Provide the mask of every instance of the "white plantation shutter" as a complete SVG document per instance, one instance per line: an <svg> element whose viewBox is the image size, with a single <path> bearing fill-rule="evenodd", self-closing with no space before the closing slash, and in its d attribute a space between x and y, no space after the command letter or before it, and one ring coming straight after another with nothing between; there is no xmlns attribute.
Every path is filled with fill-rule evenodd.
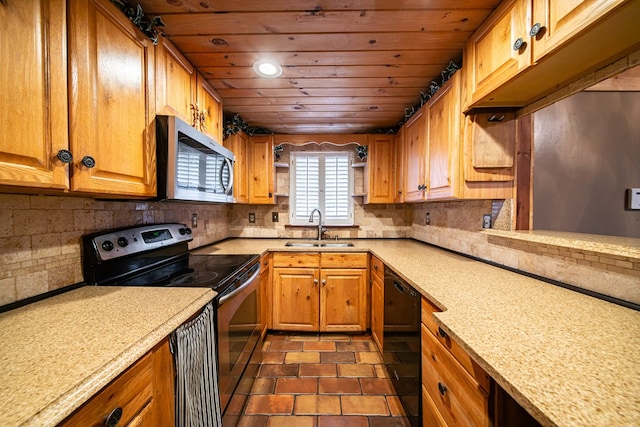
<svg viewBox="0 0 640 427"><path fill-rule="evenodd" d="M349 159L347 154L340 154L338 155L329 155L325 156L325 185L324 192L325 200L323 213L326 220L349 220L349 214L350 189L349 182Z"/></svg>
<svg viewBox="0 0 640 427"><path fill-rule="evenodd" d="M319 164L320 158L316 156L307 155L309 156L296 156L294 170L295 168L295 191L291 193L295 194L295 217L301 219L308 218L312 210L320 207L319 200L319 189L320 171Z"/></svg>
<svg viewBox="0 0 640 427"><path fill-rule="evenodd" d="M311 211L316 208L321 209L323 220L326 225L353 225L353 202L351 196L352 178L349 153L322 153L292 152L291 185L290 194L292 195L291 206L291 224L308 225ZM317 215L314 223L317 224Z"/></svg>

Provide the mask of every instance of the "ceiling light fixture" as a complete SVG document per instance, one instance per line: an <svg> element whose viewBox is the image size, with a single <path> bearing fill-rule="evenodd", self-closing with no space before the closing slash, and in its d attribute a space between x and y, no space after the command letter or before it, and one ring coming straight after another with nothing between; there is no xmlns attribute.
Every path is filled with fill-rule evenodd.
<svg viewBox="0 0 640 427"><path fill-rule="evenodd" d="M282 67L278 64L274 62L266 60L261 60L254 63L253 68L254 70L259 76L267 78L276 78L282 75Z"/></svg>

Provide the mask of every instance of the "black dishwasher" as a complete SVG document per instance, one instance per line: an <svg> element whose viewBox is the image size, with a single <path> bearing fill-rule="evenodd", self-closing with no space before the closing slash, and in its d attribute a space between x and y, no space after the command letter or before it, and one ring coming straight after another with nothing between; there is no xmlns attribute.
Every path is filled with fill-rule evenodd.
<svg viewBox="0 0 640 427"><path fill-rule="evenodd" d="M384 335L383 358L389 377L411 423L415 427L421 425L421 346L420 313L421 296L414 289L388 268L385 268L384 283Z"/></svg>

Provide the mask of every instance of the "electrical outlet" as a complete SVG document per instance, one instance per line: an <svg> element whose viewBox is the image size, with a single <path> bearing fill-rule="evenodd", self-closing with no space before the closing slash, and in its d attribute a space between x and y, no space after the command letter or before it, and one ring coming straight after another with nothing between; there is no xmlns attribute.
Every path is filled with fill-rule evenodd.
<svg viewBox="0 0 640 427"><path fill-rule="evenodd" d="M197 213L193 213L191 219L191 224L192 228L197 228L198 224L198 215Z"/></svg>
<svg viewBox="0 0 640 427"><path fill-rule="evenodd" d="M278 222L279 220L279 216L278 212L272 212L272 222Z"/></svg>
<svg viewBox="0 0 640 427"><path fill-rule="evenodd" d="M492 224L491 225L492 219L491 214L484 214L483 217L482 228L487 229L491 228Z"/></svg>
<svg viewBox="0 0 640 427"><path fill-rule="evenodd" d="M640 188L627 188L626 191L626 201L625 210L640 210Z"/></svg>
<svg viewBox="0 0 640 427"><path fill-rule="evenodd" d="M251 212L248 216L249 223L254 223L256 222L256 218L255 213Z"/></svg>
<svg viewBox="0 0 640 427"><path fill-rule="evenodd" d="M426 225L430 225L431 220L430 217L430 212L427 212L426 215Z"/></svg>

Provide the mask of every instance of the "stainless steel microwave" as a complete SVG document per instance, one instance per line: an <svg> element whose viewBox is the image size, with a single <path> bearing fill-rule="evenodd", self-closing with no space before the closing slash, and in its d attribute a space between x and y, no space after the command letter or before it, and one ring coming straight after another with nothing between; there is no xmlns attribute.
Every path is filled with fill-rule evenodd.
<svg viewBox="0 0 640 427"><path fill-rule="evenodd" d="M233 166L236 158L232 152L185 122L174 116L166 116L158 115L156 119L156 133L158 180L158 199L209 202L233 202Z"/></svg>

